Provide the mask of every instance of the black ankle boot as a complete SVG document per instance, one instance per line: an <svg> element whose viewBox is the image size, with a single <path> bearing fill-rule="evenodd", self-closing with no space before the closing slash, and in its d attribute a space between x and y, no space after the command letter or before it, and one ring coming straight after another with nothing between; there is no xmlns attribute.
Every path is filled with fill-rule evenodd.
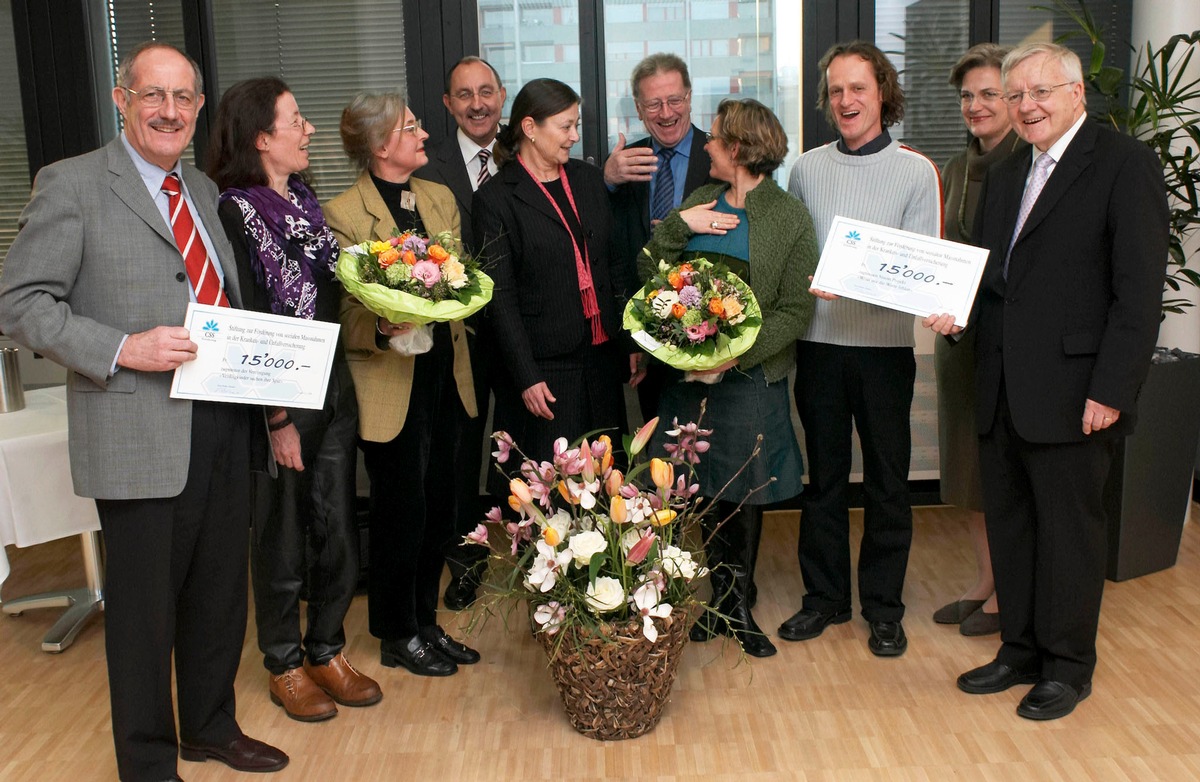
<svg viewBox="0 0 1200 782"><path fill-rule="evenodd" d="M734 567L732 578L733 587L728 602L729 628L746 653L754 657L770 657L778 651L757 624L750 610L746 594L749 582L748 575L744 569Z"/></svg>

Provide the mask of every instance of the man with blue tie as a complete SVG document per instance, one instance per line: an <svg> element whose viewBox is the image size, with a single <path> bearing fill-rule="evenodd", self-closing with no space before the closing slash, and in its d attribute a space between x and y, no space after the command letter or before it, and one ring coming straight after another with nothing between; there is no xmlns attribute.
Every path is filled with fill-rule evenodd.
<svg viewBox="0 0 1200 782"><path fill-rule="evenodd" d="M618 258L627 265L627 279L636 281L636 260L649 238L653 227L697 187L710 181L710 159L704 147L705 134L691 122L691 81L686 63L674 53L655 53L635 65L631 79L633 96L638 115L650 135L627 146L623 133L604 165L604 179L610 191L615 224L613 244ZM665 378L663 367L652 362L647 367L648 373L637 387L644 419L656 415L658 400Z"/></svg>
<svg viewBox="0 0 1200 782"><path fill-rule="evenodd" d="M218 221L216 186L180 157L192 139L204 98L199 66L167 43L140 44L121 63L113 99L124 120L124 132L103 148L41 169L0 277L0 330L68 368L69 457L76 494L96 498L106 550L105 639L118 774L126 782L177 780L177 756L198 762L213 758L241 771L273 772L288 764L287 754L243 734L235 717L234 685L246 629L249 508L249 434L254 415L266 438L261 408L171 399L172 370L195 358L197 347L182 324L189 301L237 308L241 303L233 252ZM178 741L172 697L172 656L178 697Z"/></svg>

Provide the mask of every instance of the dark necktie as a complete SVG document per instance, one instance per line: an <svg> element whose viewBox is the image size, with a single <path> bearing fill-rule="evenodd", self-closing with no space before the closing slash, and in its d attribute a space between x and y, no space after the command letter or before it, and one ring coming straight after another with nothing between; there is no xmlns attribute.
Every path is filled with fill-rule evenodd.
<svg viewBox="0 0 1200 782"><path fill-rule="evenodd" d="M222 287L218 273L202 241L187 203L183 197L180 181L172 172L165 177L162 189L169 197L169 221L178 247L184 259L186 270L198 303L207 305L230 306Z"/></svg>
<svg viewBox="0 0 1200 782"><path fill-rule="evenodd" d="M673 148L663 148L659 152L659 163L654 179L655 193L650 215L652 220L663 220L674 205L675 185L671 164L671 160L676 152Z"/></svg>
<svg viewBox="0 0 1200 782"><path fill-rule="evenodd" d="M481 149L478 154L480 165L480 169L476 179L476 190L492 177L488 167L488 162L491 155L489 149Z"/></svg>

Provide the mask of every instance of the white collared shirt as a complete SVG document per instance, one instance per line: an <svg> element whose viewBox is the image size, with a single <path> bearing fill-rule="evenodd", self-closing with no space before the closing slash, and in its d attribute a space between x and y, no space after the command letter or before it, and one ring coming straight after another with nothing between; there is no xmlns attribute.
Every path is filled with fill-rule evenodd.
<svg viewBox="0 0 1200 782"><path fill-rule="evenodd" d="M1057 164L1061 159L1067 148L1087 118L1085 111L1075 122L1046 152L1050 157L1051 161L1047 173L1047 178L1052 174ZM1042 154L1036 147L1031 147L1033 162ZM1033 166L1031 165L1026 181L1026 187L1033 173Z"/></svg>
<svg viewBox="0 0 1200 782"><path fill-rule="evenodd" d="M466 135L461 127L456 130L456 135L473 191L477 189L481 165L478 155L481 150L486 148L490 154L487 164L490 175L495 176L498 171L494 157L495 138L485 147L479 145Z"/></svg>

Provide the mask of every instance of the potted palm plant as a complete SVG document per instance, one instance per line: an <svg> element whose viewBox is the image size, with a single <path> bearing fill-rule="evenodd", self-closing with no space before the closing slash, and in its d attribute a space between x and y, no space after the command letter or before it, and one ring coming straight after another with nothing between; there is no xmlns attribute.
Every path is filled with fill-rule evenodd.
<svg viewBox="0 0 1200 782"><path fill-rule="evenodd" d="M1126 69L1107 64L1103 32L1083 2L1055 1L1053 10L1068 16L1091 43L1091 55L1085 66L1085 80L1105 104L1091 114L1150 146L1161 160L1170 209L1169 259L1164 284L1163 317L1182 313L1193 304L1181 294L1184 286L1200 286L1200 273L1189 262L1189 241L1200 227L1200 83L1190 67L1200 45L1200 30L1173 35L1159 48L1148 43L1136 54L1131 76ZM1110 514L1108 578L1120 581L1174 566L1190 499L1200 426L1200 356L1159 347L1138 400L1138 426L1117 454L1106 488L1106 504Z"/></svg>

